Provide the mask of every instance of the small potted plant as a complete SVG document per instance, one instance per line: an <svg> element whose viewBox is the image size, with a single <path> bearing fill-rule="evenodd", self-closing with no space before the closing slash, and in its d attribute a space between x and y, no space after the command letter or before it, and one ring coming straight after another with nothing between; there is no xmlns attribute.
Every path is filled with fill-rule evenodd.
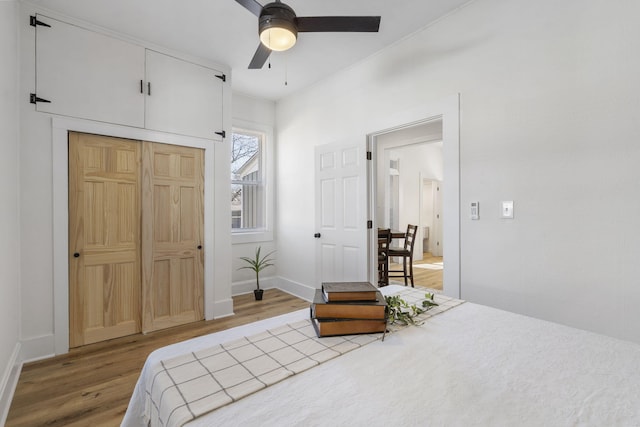
<svg viewBox="0 0 640 427"><path fill-rule="evenodd" d="M249 269L254 271L256 275L256 289L254 290L254 294L255 300L262 300L263 292L260 288L259 281L259 275L261 271L270 266L273 266L273 259L269 257L276 251L272 251L262 257L261 256L261 248L259 245L256 249L255 258L243 257L239 258L244 261L249 265L238 268L238 270L243 269Z"/></svg>

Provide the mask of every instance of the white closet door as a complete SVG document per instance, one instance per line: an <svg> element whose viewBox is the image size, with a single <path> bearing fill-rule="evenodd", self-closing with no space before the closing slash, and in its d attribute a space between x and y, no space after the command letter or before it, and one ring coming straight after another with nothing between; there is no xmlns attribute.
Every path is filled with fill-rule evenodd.
<svg viewBox="0 0 640 427"><path fill-rule="evenodd" d="M35 107L38 111L138 127L144 127L144 95L141 90L141 81L144 77L144 48L124 41L93 32L43 15L37 15L38 20L50 26L36 25L36 95L51 102L38 102Z"/></svg>
<svg viewBox="0 0 640 427"><path fill-rule="evenodd" d="M150 129L217 140L223 139L216 132L222 132L223 81L217 77L221 72L153 51L147 49L146 56L146 112L145 121L146 127Z"/></svg>

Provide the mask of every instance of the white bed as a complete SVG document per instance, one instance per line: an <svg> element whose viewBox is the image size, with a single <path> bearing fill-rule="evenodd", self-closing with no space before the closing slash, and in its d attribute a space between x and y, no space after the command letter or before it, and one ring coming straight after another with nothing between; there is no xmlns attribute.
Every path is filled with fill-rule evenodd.
<svg viewBox="0 0 640 427"><path fill-rule="evenodd" d="M386 336L384 342L376 341L298 374L189 422L187 426L294 426L461 425L634 426L640 425L640 345L467 302L429 319L422 326L411 326ZM144 381L152 366L160 361L308 318L308 309L295 312L165 347L152 353L145 364L122 424L127 427L145 425L142 416L145 404ZM390 286L383 289L388 295L405 287Z"/></svg>

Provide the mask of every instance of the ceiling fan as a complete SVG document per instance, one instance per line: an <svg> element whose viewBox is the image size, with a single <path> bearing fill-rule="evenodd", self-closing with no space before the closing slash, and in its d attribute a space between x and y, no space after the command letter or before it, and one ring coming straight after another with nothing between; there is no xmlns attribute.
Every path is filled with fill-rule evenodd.
<svg viewBox="0 0 640 427"><path fill-rule="evenodd" d="M381 18L380 16L329 16L297 17L293 9L279 0L267 4L263 6L255 0L235 0L240 4L259 18L259 27L260 43L249 65L248 69L261 69L272 51L283 51L292 47L295 43L299 32L378 32Z"/></svg>

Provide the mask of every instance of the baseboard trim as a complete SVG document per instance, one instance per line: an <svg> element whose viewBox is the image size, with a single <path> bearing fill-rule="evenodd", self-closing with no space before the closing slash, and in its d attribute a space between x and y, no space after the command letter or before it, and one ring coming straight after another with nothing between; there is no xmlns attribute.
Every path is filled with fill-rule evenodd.
<svg viewBox="0 0 640 427"><path fill-rule="evenodd" d="M0 384L0 426L4 426L6 422L14 393L16 388L22 367L22 364L19 358L21 350L21 345L18 341L15 346L9 361L2 376L2 381Z"/></svg>
<svg viewBox="0 0 640 427"><path fill-rule="evenodd" d="M261 289L271 289L275 288L307 301L312 301L315 293L315 289L308 286L279 277L268 277L270 278L261 279ZM250 293L255 289L255 280L247 280L249 281L235 282L232 285L232 295L235 296Z"/></svg>
<svg viewBox="0 0 640 427"><path fill-rule="evenodd" d="M218 301L214 303L213 312L216 313L212 319L218 319L234 315L233 306L233 299L229 297L229 299ZM211 319L206 319L209 320Z"/></svg>
<svg viewBox="0 0 640 427"><path fill-rule="evenodd" d="M50 334L21 341L21 349L19 359L21 363L25 363L48 358L52 357L56 355L55 346L55 335Z"/></svg>
<svg viewBox="0 0 640 427"><path fill-rule="evenodd" d="M281 290L297 297L303 299L307 301L313 301L315 294L315 288L310 286L289 280L278 276L275 280L276 287Z"/></svg>

